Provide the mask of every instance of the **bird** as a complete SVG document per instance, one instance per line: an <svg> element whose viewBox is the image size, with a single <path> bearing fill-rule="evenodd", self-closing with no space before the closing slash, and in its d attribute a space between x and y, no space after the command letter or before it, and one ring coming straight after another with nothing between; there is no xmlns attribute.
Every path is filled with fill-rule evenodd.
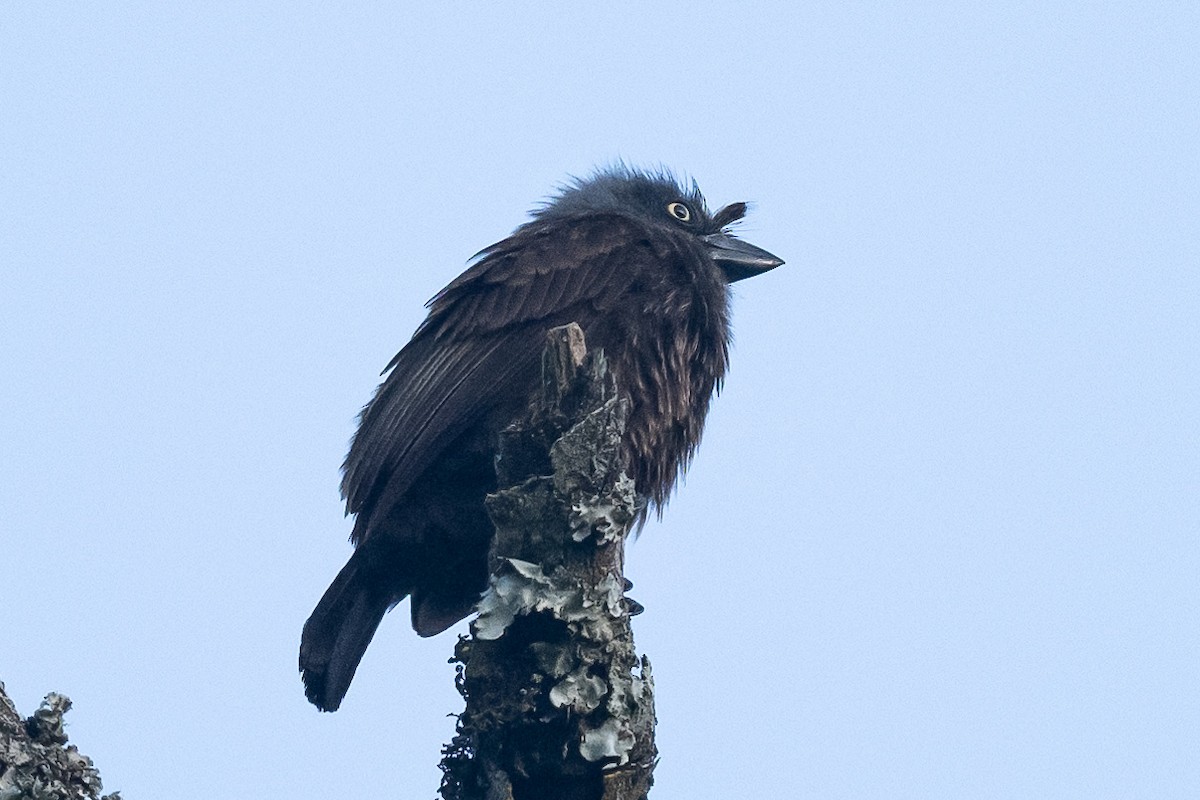
<svg viewBox="0 0 1200 800"><path fill-rule="evenodd" d="M487 551L494 529L483 502L497 487L494 463L499 432L522 415L541 380L541 356L548 329L574 322L582 328L589 347L602 349L630 412L621 448L637 491L659 514L699 444L711 398L724 382L730 347L730 285L784 264L778 257L737 237L730 228L747 214L747 203L733 203L711 213L695 181L685 182L666 169L646 170L619 163L565 183L508 237L480 251L464 271L427 302L428 315L382 373L386 376L362 412L343 467L341 487L348 516L353 515L353 552L303 627L299 663L307 698L323 712L338 709L376 629L389 609L409 597L412 627L422 637L438 634L471 614L487 583Z"/></svg>

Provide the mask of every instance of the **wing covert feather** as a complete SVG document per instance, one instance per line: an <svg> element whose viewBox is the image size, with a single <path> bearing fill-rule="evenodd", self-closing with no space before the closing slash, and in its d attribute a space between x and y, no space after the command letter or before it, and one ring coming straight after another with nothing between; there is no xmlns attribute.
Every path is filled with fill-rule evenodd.
<svg viewBox="0 0 1200 800"><path fill-rule="evenodd" d="M430 314L385 370L388 374L361 416L359 427L343 467L342 489L349 513L384 514L455 439L499 404L517 397L523 400L537 384L545 333L548 328L574 320L586 328L603 311L611 308L646 269L661 268L663 255L655 252L643 223L617 215L593 216L576 220L561 220L546 225L530 224L483 252L479 260L430 300Z"/></svg>

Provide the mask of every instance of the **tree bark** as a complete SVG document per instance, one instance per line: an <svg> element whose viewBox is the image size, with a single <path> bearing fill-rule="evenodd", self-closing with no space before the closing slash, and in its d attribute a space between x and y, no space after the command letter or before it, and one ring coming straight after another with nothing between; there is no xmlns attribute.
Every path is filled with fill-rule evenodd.
<svg viewBox="0 0 1200 800"><path fill-rule="evenodd" d="M102 783L98 772L89 758L80 753L74 745L69 745L62 718L71 706L71 701L65 696L55 693L48 694L37 711L26 720L21 718L0 681L0 798L6 800L120 800L119 792L100 798Z"/></svg>
<svg viewBox="0 0 1200 800"><path fill-rule="evenodd" d="M623 575L625 539L646 505L626 473L622 442L628 410L601 351L587 352L581 328L573 324L550 330L543 360L543 390L525 419L503 432L497 461L498 491L486 501L496 532L489 555L490 578L469 637L461 637L455 649L459 689L466 703L453 740L444 750L441 796L446 800L638 800L650 790L655 759L653 685L649 661L636 655L629 616L641 609L624 595L629 586Z"/></svg>

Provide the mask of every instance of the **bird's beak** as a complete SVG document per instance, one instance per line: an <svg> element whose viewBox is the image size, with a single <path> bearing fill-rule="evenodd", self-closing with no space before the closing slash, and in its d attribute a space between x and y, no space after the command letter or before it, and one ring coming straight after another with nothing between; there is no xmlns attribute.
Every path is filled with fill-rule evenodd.
<svg viewBox="0 0 1200 800"><path fill-rule="evenodd" d="M782 265L784 261L764 249L722 233L703 236L710 255L725 275L727 283L731 283L760 274Z"/></svg>

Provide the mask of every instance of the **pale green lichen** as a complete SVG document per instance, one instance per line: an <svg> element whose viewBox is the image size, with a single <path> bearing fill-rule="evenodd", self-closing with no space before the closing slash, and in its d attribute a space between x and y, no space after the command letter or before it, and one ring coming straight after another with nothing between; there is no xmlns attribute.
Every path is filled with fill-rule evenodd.
<svg viewBox="0 0 1200 800"><path fill-rule="evenodd" d="M549 699L554 706L560 708L569 708L577 713L588 714L600 706L609 690L604 680L597 676L588 674L589 666L583 665L572 671L550 690Z"/></svg>
<svg viewBox="0 0 1200 800"><path fill-rule="evenodd" d="M617 765L623 765L629 762L629 754L635 743L635 736L630 728L615 718L609 718L601 726L587 730L584 734L579 749L584 759L593 762L612 759L616 759Z"/></svg>
<svg viewBox="0 0 1200 800"><path fill-rule="evenodd" d="M615 541L624 535L635 518L639 507L635 484L623 471L618 477L612 491L604 494L584 495L572 503L569 523L572 529L572 539L580 543L593 534L597 536L598 542L602 544Z"/></svg>

